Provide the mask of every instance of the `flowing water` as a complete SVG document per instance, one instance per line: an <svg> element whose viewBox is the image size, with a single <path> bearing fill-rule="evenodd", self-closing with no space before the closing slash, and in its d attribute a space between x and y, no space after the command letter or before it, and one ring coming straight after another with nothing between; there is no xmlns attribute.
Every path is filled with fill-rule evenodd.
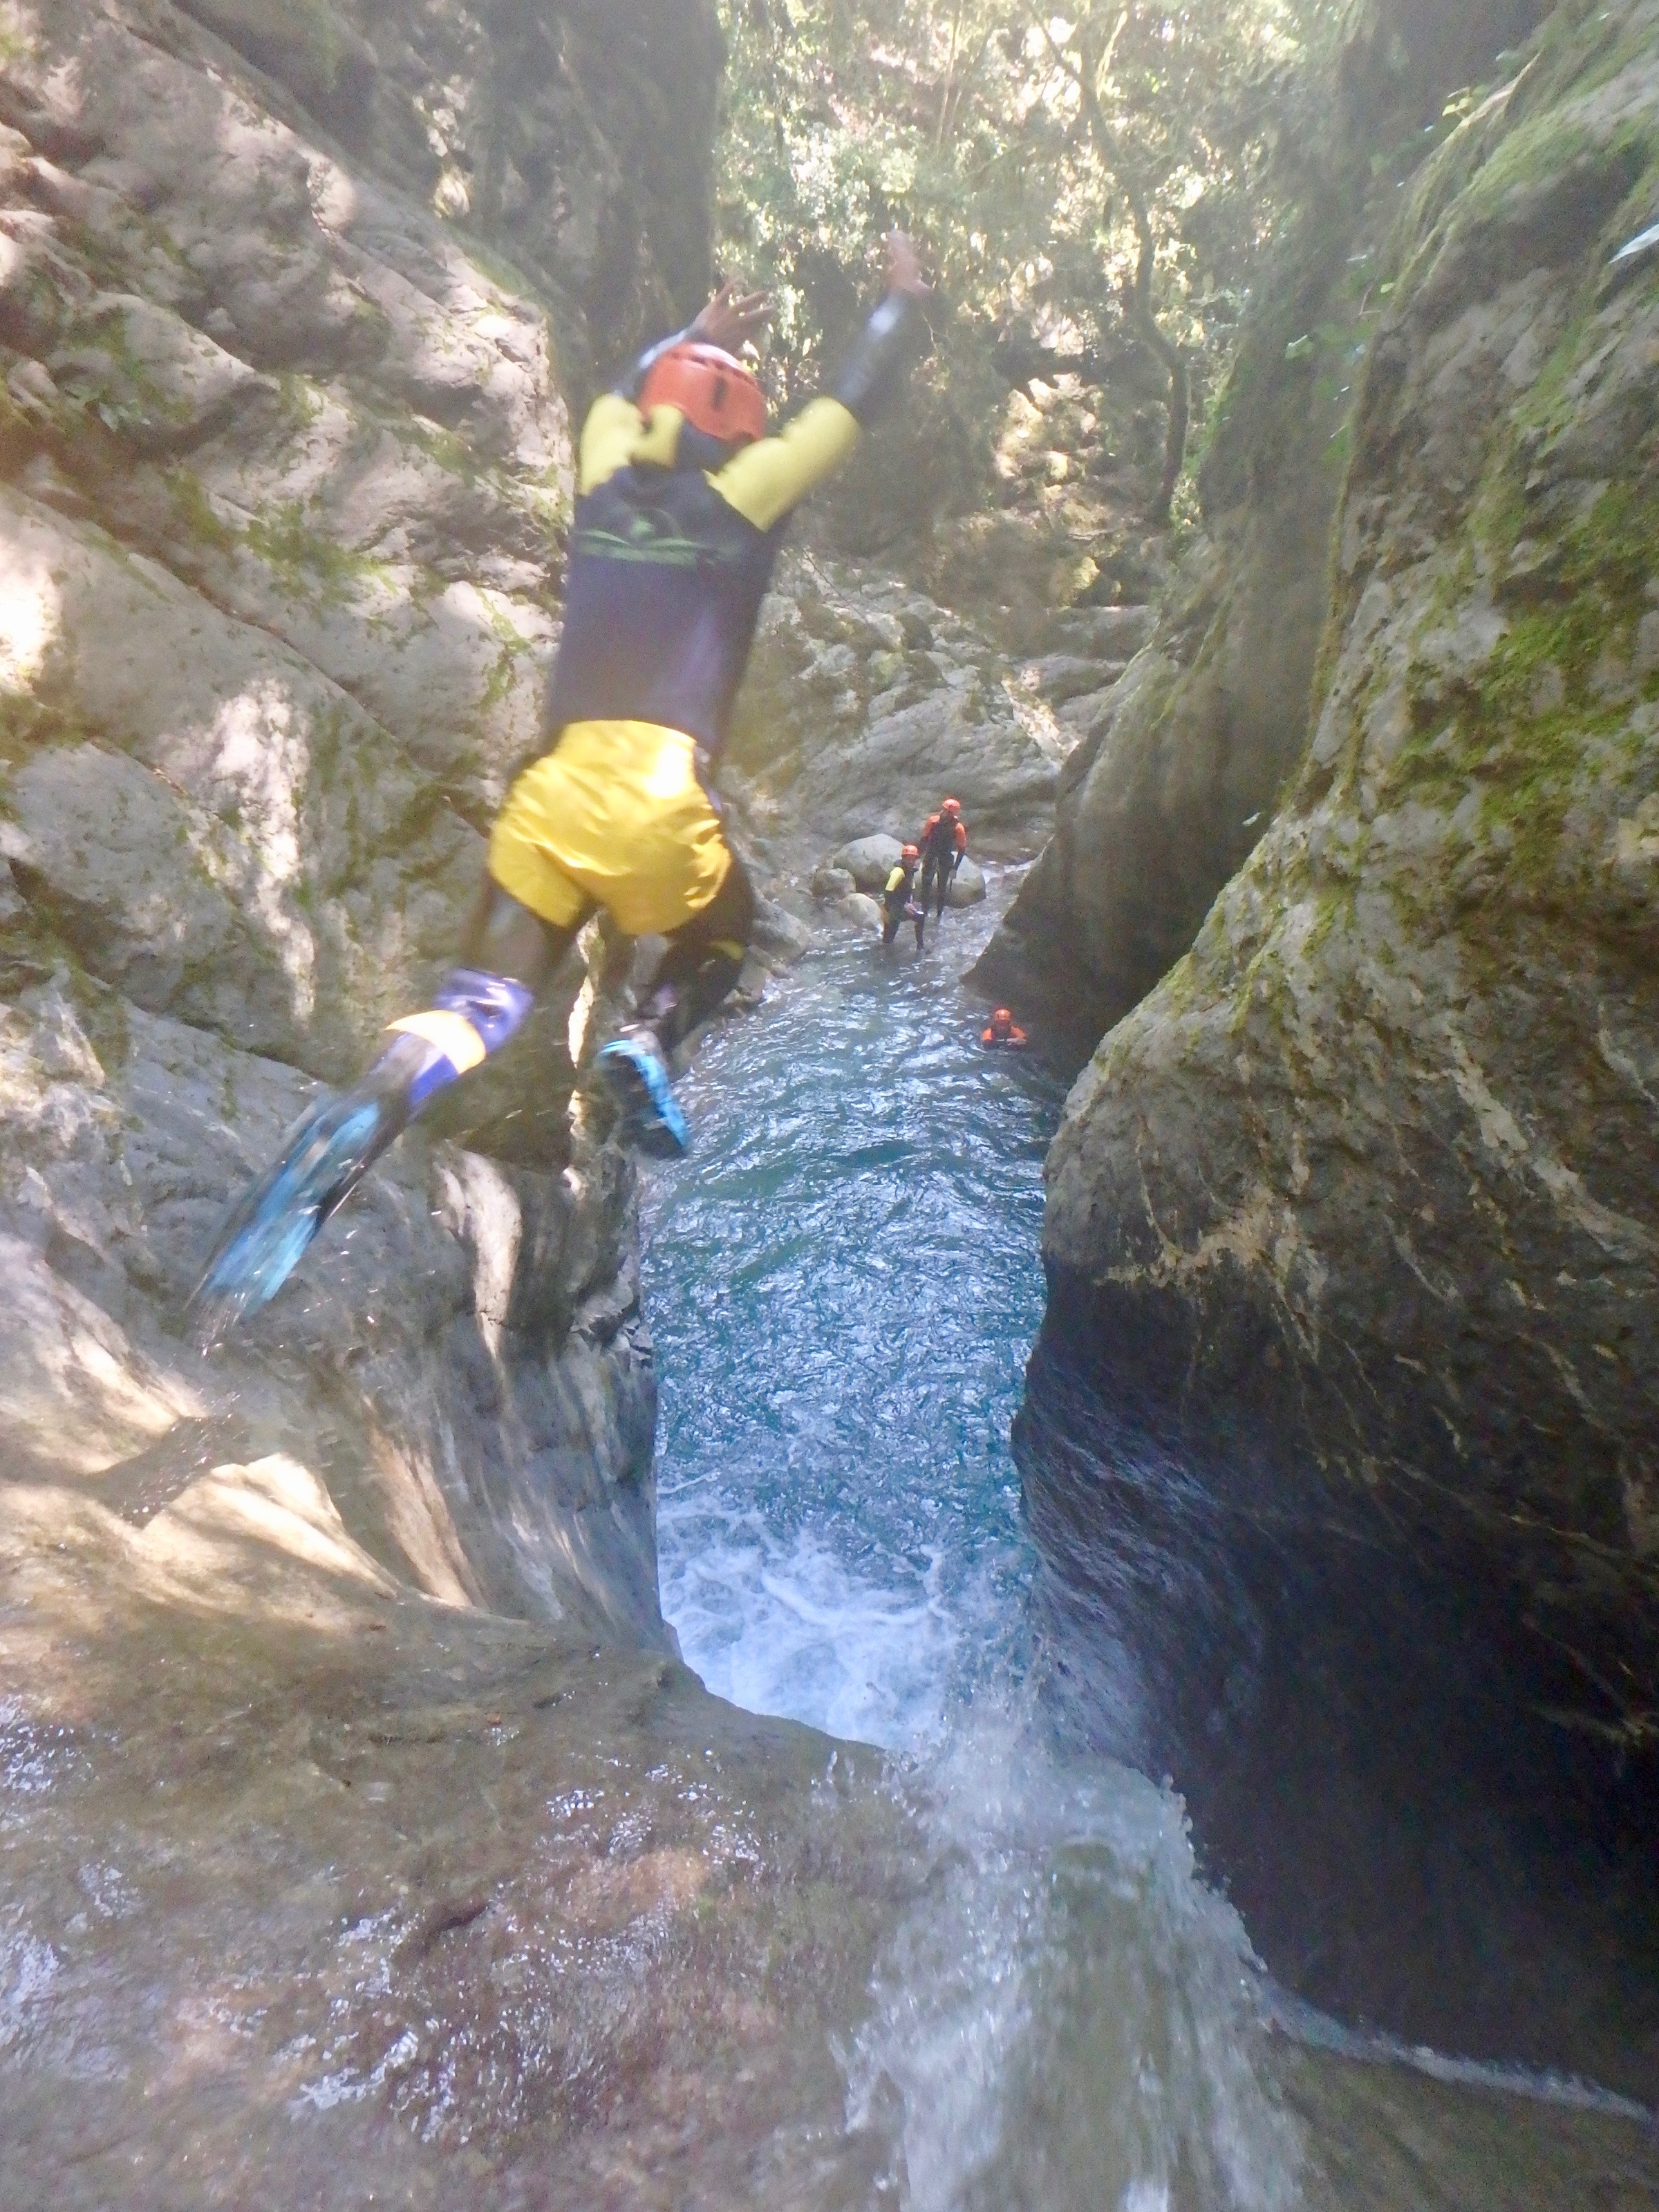
<svg viewBox="0 0 1659 2212"><path fill-rule="evenodd" d="M1040 1312L1041 1162L1060 1098L1035 1064L982 1053L957 979L993 918L981 908L919 960L849 938L814 951L757 1012L713 1036L685 1084L698 1149L649 1192L646 1291L659 1353L662 1591L690 1662L731 1703L708 1698L661 1653L428 1599L349 1544L323 1478L272 1440L248 1464L138 1460L128 1493L15 1485L14 1534L0 1545L0 2212L216 2212L257 2203L307 2212L1659 2212L1655 2138L1643 2115L1585 2088L1384 2045L1294 2005L1266 1980L1237 1912L1200 1875L1176 1795L1093 1750L1073 1709L1135 1692L1082 1668L1048 1620L1006 1440Z"/></svg>
<svg viewBox="0 0 1659 2212"><path fill-rule="evenodd" d="M859 2035L842 2051L848 2130L874 2130L889 2145L884 2200L915 2206L1175 2212L1176 2208L1656 2206L1654 2137L1638 2113L1573 2087L1367 2042L1273 1992L1231 1905L1199 1880L1180 1802L1137 1773L1058 1747L1026 1620L1033 1571L1007 1437L1041 1310L1041 1163L1062 1100L1038 1065L978 1048L979 1014L957 980L989 929L991 908L950 920L923 957L852 940L812 952L758 1013L714 1036L684 1085L697 1150L655 1183L647 1223L647 1289L661 1376L659 1545L664 1608L708 1686L738 1705L884 1747L929 1838L933 1866L924 1899L885 1949Z"/></svg>

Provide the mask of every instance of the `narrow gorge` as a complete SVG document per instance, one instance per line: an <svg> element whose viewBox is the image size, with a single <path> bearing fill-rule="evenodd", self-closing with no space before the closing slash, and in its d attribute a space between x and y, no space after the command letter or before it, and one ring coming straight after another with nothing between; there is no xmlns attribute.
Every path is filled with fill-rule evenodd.
<svg viewBox="0 0 1659 2212"><path fill-rule="evenodd" d="M844 2208L1125 2212L1638 2212L1659 2204L1659 1491L1653 1443L1659 707L1659 0L1223 0L1043 20L1013 5L674 0L0 0L0 2205L13 2207ZM695 1147L665 1168L629 1149L592 1067L646 987L653 947L593 921L521 1033L390 1150L264 1313L204 1353L185 1307L224 1206L452 958L507 789L543 748L584 412L620 368L735 273L778 295L760 367L781 410L816 391L873 295L880 232L915 228L936 277L909 389L799 528L773 579L719 781L726 832L760 892L738 992L678 1072ZM970 824L969 857L925 944L882 951L872 892L947 791ZM1033 1033L1024 1055L979 1049L997 1000Z"/></svg>

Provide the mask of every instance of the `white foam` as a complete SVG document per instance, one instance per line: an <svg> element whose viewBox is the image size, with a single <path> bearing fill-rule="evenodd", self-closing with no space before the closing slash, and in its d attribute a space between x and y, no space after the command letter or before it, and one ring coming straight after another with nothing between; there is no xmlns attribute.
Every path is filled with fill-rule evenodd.
<svg viewBox="0 0 1659 2212"><path fill-rule="evenodd" d="M925 1899L891 1943L878 1971L872 2013L848 2060L848 2124L896 2136L895 2171L908 2212L1086 2203L1121 2212L1167 2212L1177 2173L1198 2178L1203 2203L1231 2212L1288 2212L1300 2202L1301 2137L1270 2082L1259 1975L1237 1915L1198 1881L1180 1803L1137 1775L1104 1763L1070 1774L1054 1760L1026 1715L981 1705L915 1776L938 1859Z"/></svg>
<svg viewBox="0 0 1659 2212"><path fill-rule="evenodd" d="M921 1569L883 1583L862 1577L822 1538L810 1530L779 1538L758 1513L731 1510L696 1497L665 1499L659 1514L664 1556L663 1608L678 1634L685 1659L712 1691L747 1710L801 1721L834 1735L895 1749L912 1749L939 1736L961 1629L943 1588L944 1555L932 1551Z"/></svg>

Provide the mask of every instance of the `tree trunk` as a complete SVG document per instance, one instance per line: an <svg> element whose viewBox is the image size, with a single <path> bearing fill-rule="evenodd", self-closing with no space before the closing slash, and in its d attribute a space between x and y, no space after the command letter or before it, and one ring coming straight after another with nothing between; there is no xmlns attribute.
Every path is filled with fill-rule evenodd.
<svg viewBox="0 0 1659 2212"><path fill-rule="evenodd" d="M1160 329L1152 302L1156 243L1149 210L1138 191L1128 186L1127 193L1139 241L1137 267L1126 303L1130 321L1164 367L1170 380L1164 465L1158 492L1150 519L1161 527L1169 524L1174 495L1183 469L1190 417L1190 386L1188 362L1182 347Z"/></svg>
<svg viewBox="0 0 1659 2212"><path fill-rule="evenodd" d="M1089 134L1103 170L1124 190L1131 209L1139 245L1136 271L1126 295L1126 319L1161 362L1169 377L1168 420L1164 465L1157 498L1149 519L1160 527L1170 523L1175 491L1183 469L1190 417L1190 380L1185 353L1158 325L1153 304L1156 239L1146 200L1134 182L1121 174L1114 157L1114 147L1097 90L1097 69L1109 70L1119 39L1130 19L1130 9L1125 7L1111 34L1103 60L1097 64L1085 48L1081 59L1068 57L1047 25L1043 32L1058 63L1077 85Z"/></svg>

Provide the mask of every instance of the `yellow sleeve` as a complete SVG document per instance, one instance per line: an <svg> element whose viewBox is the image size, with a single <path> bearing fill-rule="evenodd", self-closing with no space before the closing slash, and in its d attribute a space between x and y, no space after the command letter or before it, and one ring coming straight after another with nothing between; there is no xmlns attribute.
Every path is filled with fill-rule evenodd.
<svg viewBox="0 0 1659 2212"><path fill-rule="evenodd" d="M899 887L903 878L902 866L896 866L890 873L885 887L886 893L890 894Z"/></svg>
<svg viewBox="0 0 1659 2212"><path fill-rule="evenodd" d="M593 402L586 418L580 441L577 489L580 495L591 492L626 465L640 440L643 427L640 413L631 401L615 392L604 393Z"/></svg>
<svg viewBox="0 0 1659 2212"><path fill-rule="evenodd" d="M708 479L713 487L734 510L763 532L772 529L804 495L845 459L859 440L860 424L851 411L834 398L822 396L813 400L778 434L747 446Z"/></svg>

